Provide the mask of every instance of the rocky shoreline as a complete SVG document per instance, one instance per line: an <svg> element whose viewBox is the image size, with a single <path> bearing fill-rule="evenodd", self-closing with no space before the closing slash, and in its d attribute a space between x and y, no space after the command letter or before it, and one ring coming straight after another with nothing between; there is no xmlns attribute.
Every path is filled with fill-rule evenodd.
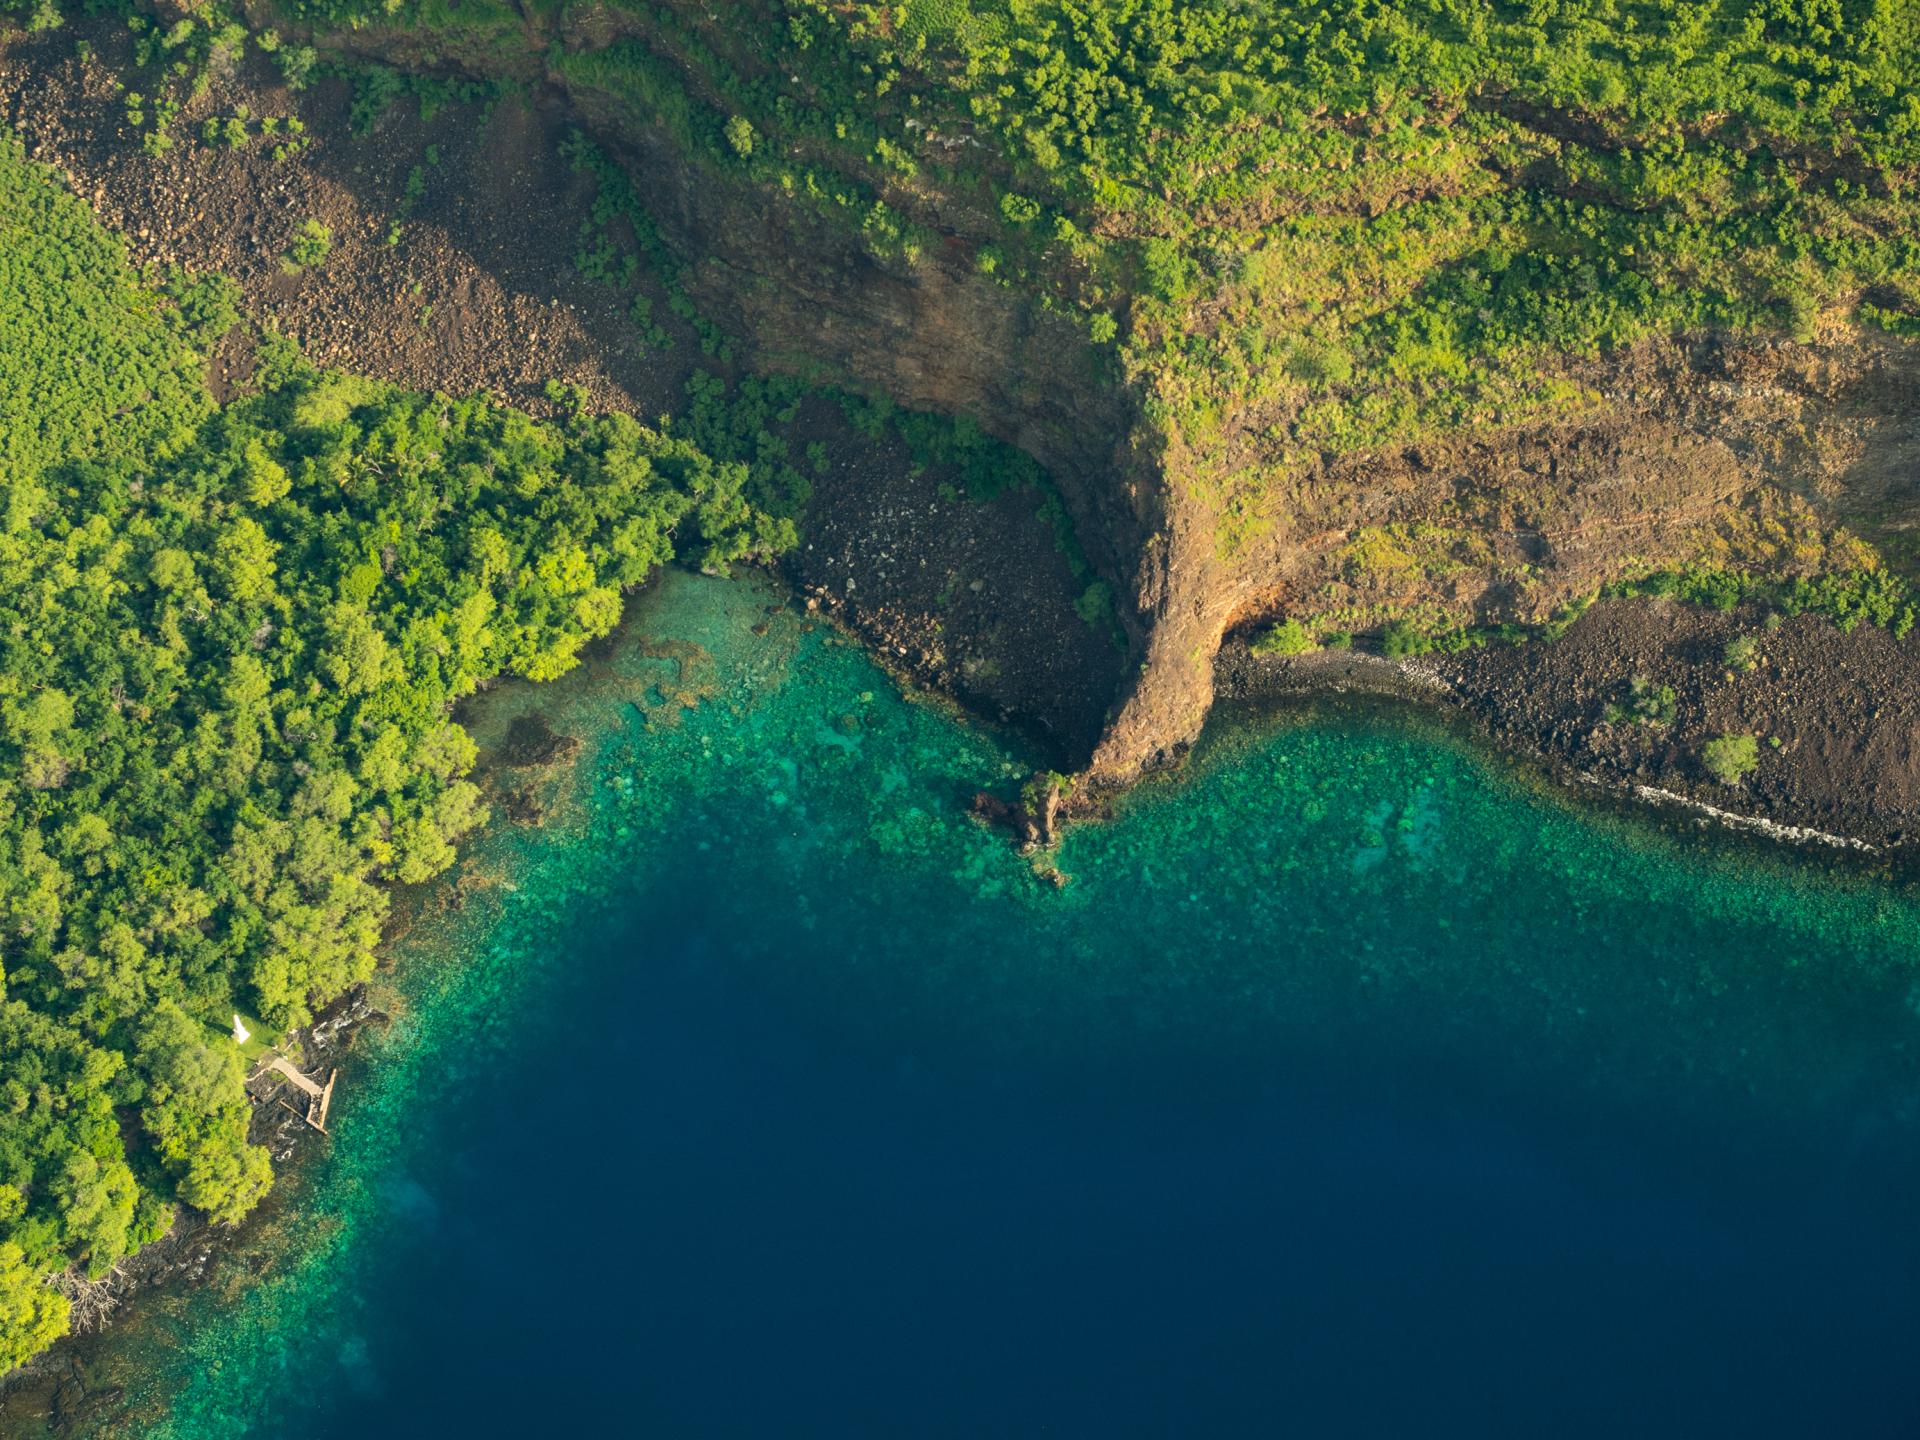
<svg viewBox="0 0 1920 1440"><path fill-rule="evenodd" d="M89 1366L92 1345L149 1291L196 1286L206 1281L216 1254L232 1236L191 1211L181 1211L167 1235L138 1251L97 1281L70 1271L56 1279L73 1306L71 1333L52 1348L0 1379L0 1435L30 1435L35 1424L54 1434L106 1415L124 1399L120 1386L96 1381ZM368 986L359 983L326 1007L290 1042L311 1068L334 1069L348 1062L361 1029L389 1018L373 1003ZM248 1134L251 1142L266 1147L279 1174L278 1186L288 1185L288 1170L314 1162L326 1152L326 1141L290 1110L257 1096Z"/></svg>
<svg viewBox="0 0 1920 1440"><path fill-rule="evenodd" d="M1334 696L1391 700L1453 725L1511 762L1547 777L1569 794L1647 815L1684 814L1725 834L1885 862L1906 874L1920 861L1920 647L1865 623L1848 632L1820 615L1773 618L1754 605L1727 612L1665 599L1615 599L1595 604L1558 639L1489 644L1460 652L1393 658L1361 648L1322 650L1296 657L1258 656L1243 635L1222 646L1213 672L1217 710L1275 716ZM948 697L964 711L1032 735L1030 719L997 707L984 709L922 652L899 642L891 614L857 604L859 570L850 596L788 570L801 600L865 642L873 658L906 686ZM1731 785L1715 780L1700 760L1706 741L1723 734L1751 734L1758 743L1754 773ZM1621 716L1636 681L1672 690L1672 717L1656 724ZM1049 837L1028 828L1017 797L993 795L975 804L982 816L1037 844ZM1056 825L1104 815L1111 794L1056 805ZM1755 641L1751 668L1729 668L1727 644L1745 635Z"/></svg>
<svg viewBox="0 0 1920 1440"><path fill-rule="evenodd" d="M1387 695L1462 719L1496 748L1580 791L1597 786L1644 807L1685 810L1726 829L1791 845L1810 845L1910 864L1920 841L1920 649L1868 624L1847 632L1820 616L1770 617L1751 606L1725 612L1665 600L1623 599L1598 603L1556 640L1400 659L1338 650L1294 658L1259 657L1242 641L1224 647L1217 674L1222 700L1271 704L1339 691ZM1753 773L1732 785L1713 778L1700 758L1709 739L1746 734L1757 740ZM1663 699L1664 713L1645 719L1630 715L1636 686ZM1728 663L1729 646L1750 641L1752 658L1735 649L1743 664Z"/></svg>

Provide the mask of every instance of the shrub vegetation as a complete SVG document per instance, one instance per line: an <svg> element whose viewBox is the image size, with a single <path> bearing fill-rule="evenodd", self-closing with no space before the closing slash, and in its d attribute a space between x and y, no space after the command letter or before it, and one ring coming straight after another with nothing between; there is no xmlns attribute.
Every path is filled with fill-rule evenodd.
<svg viewBox="0 0 1920 1440"><path fill-rule="evenodd" d="M331 252L333 236L330 228L311 217L300 226L283 259L283 267L288 274L295 274L322 263Z"/></svg>
<svg viewBox="0 0 1920 1440"><path fill-rule="evenodd" d="M1721 784L1731 786L1740 783L1758 767L1758 748L1756 738L1750 735L1725 734L1707 741L1702 751L1702 764L1710 775Z"/></svg>
<svg viewBox="0 0 1920 1440"><path fill-rule="evenodd" d="M1256 655L1295 656L1311 652L1320 648L1313 635L1298 619L1288 619L1270 627L1253 642L1250 648Z"/></svg>

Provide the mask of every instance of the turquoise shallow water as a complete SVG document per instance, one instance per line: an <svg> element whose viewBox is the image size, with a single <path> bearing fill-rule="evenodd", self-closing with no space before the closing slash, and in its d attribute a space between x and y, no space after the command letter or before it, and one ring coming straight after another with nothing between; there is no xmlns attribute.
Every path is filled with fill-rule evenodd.
<svg viewBox="0 0 1920 1440"><path fill-rule="evenodd" d="M1148 787L1113 822L1074 830L1057 859L1072 881L1056 890L963 812L971 792L1024 774L1022 757L935 709L905 702L859 652L754 584L675 576L644 600L626 645L559 690L517 693L487 715L482 738L534 703L587 744L577 769L549 783L545 827L497 830L474 850L458 909L431 903L399 947L398 1020L346 1083L331 1157L293 1186L203 1291L153 1305L96 1363L132 1400L108 1429L152 1435L685 1434L1911 1434L1920 1310L1915 1129L1920 1120L1920 908L1908 894L1772 853L1663 835L1643 822L1580 813L1435 730L1388 713L1331 712L1218 737L1181 784Z"/></svg>

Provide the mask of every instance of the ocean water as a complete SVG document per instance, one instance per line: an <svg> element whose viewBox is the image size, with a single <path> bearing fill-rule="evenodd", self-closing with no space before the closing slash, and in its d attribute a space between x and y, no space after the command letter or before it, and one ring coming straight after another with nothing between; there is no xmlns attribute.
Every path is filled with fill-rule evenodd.
<svg viewBox="0 0 1920 1440"><path fill-rule="evenodd" d="M1060 887L965 816L966 797L1028 768L1006 743L901 695L856 649L758 584L674 576L645 599L624 646L557 690L512 694L484 717L483 741L535 704L586 745L574 769L543 780L544 826L497 829L475 848L459 887L429 890L387 985L398 1017L343 1079L330 1158L300 1174L201 1290L151 1303L94 1364L129 1393L106 1432L176 1437L1249 1435L1912 1435L1920 1431L1920 907L1907 892L1791 857L1578 809L1432 727L1390 712L1335 710L1224 731L1178 784L1151 786L1062 846Z"/></svg>

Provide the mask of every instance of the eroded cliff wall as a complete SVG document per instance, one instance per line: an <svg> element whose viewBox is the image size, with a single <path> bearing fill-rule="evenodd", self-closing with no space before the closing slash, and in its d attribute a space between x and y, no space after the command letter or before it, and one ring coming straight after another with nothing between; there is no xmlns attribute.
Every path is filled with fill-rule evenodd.
<svg viewBox="0 0 1920 1440"><path fill-rule="evenodd" d="M1035 456L1056 478L1089 556L1114 587L1133 658L1104 736L1087 761L1090 779L1117 785L1177 756L1197 736L1211 702L1214 657L1225 634L1279 612L1350 618L1357 627L1409 612L1461 623L1535 622L1632 569L1700 560L1804 568L1851 535L1898 554L1920 505L1914 456L1920 449L1912 346L1829 324L1804 343L1702 336L1641 346L1568 370L1582 397L1564 416L1479 427L1415 446L1270 464L1258 425L1233 417L1201 445L1161 421L1080 326L1052 312L1033 291L997 283L975 262L994 231L977 198L920 188L907 202L939 242L911 259L878 257L858 232L768 187L744 183L685 150L634 100L594 84L561 59L636 39L645 23L628 12L592 7L528 17L522 41L468 50L419 33L339 32L322 41L386 63L506 75L556 92L634 179L704 314L749 346L756 365L879 392L903 405L965 416ZM1257 506L1227 496L1222 476L1265 476Z"/></svg>

